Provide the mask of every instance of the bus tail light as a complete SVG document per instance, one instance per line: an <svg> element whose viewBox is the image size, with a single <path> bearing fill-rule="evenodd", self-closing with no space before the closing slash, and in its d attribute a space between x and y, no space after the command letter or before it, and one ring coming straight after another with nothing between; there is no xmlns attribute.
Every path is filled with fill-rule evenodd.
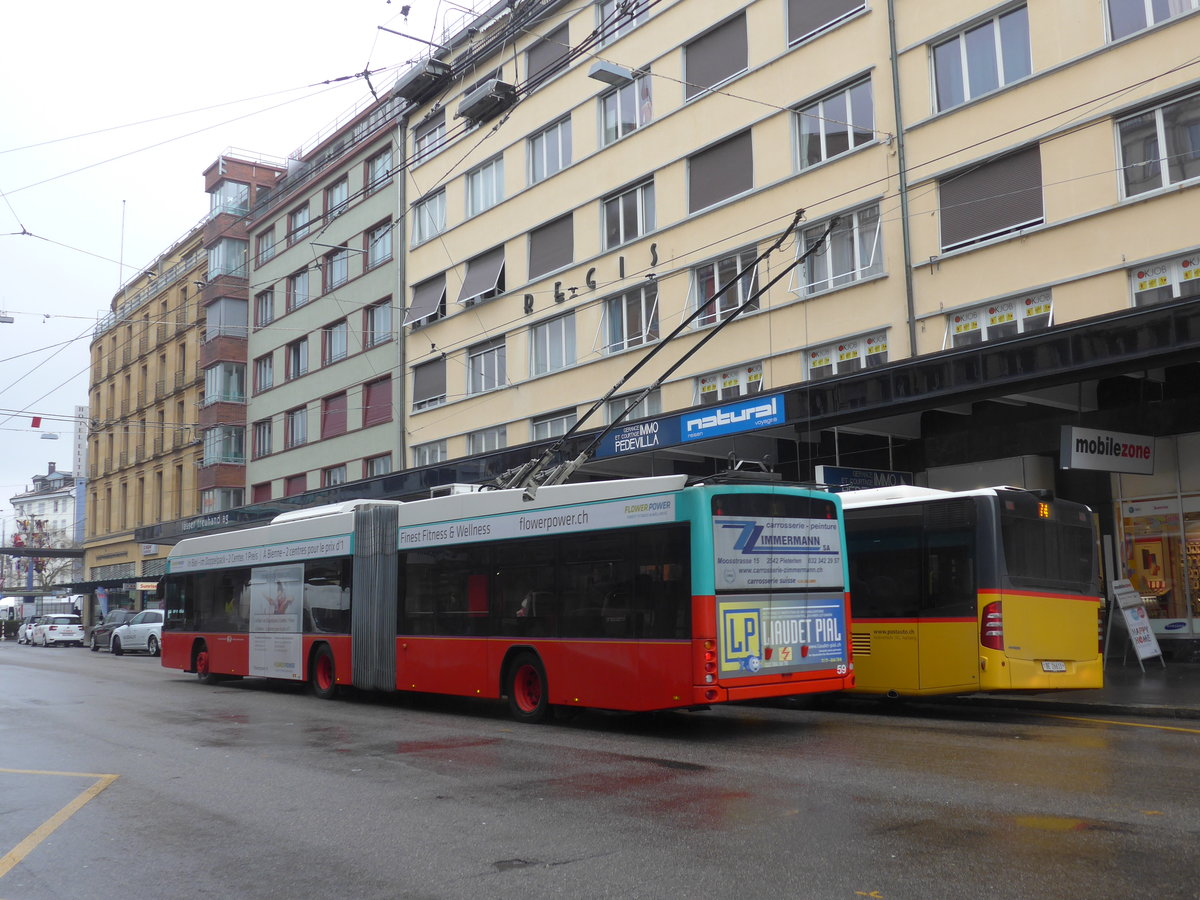
<svg viewBox="0 0 1200 900"><path fill-rule="evenodd" d="M993 601L983 606L982 617L980 643L986 648L994 650L1004 650L1004 635L1002 609L1002 601Z"/></svg>

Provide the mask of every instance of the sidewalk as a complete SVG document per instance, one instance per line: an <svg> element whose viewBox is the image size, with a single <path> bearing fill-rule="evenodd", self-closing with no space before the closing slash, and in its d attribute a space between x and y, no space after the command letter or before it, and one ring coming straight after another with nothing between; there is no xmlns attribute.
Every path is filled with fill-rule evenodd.
<svg viewBox="0 0 1200 900"><path fill-rule="evenodd" d="M1200 719L1200 663L1167 663L1165 670L1158 658L1146 660L1144 674L1131 653L1127 664L1122 665L1119 658L1109 660L1105 669L1105 685L1102 689L1090 690L1025 692L1018 694L973 694L949 698L926 698L934 702L949 702L965 705L1016 708L1039 711L1100 713L1110 715Z"/></svg>

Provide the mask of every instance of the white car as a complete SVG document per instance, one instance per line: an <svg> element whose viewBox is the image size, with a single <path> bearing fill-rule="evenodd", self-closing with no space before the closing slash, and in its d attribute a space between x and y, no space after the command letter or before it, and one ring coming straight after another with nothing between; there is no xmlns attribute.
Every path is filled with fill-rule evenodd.
<svg viewBox="0 0 1200 900"><path fill-rule="evenodd" d="M29 617L23 622L18 630L18 644L22 644L31 645L33 628L42 616L34 615Z"/></svg>
<svg viewBox="0 0 1200 900"><path fill-rule="evenodd" d="M148 609L138 613L129 621L113 630L111 640L111 651L113 655L121 655L126 652L143 651L152 656L158 656L161 651L161 636L164 618L163 609Z"/></svg>
<svg viewBox="0 0 1200 900"><path fill-rule="evenodd" d="M45 647L56 644L72 644L82 647L84 638L84 630L79 616L68 614L49 614L41 617L33 629L32 638L32 645Z"/></svg>

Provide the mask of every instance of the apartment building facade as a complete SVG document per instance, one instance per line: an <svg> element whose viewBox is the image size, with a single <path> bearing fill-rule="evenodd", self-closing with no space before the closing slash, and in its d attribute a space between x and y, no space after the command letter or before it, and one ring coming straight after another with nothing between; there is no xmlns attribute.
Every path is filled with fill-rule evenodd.
<svg viewBox="0 0 1200 900"><path fill-rule="evenodd" d="M353 123L300 159L293 181L250 217L253 239L286 234L281 253L253 255L253 291L275 290L271 321L252 322L248 359L269 369L273 381L250 390L247 421L264 442L247 464L247 506L227 522L260 520L302 490L405 498L436 482L492 479L565 433L613 388L561 455L570 458L619 415L635 419L602 439L581 477L716 472L741 459L801 480L909 480L944 488L1015 482L1091 503L1111 540L1106 573L1129 576L1148 599L1161 637L1200 636L1200 470L1194 465L1200 245L1187 215L1200 172L1200 79L1189 63L1200 25L1197 0L1046 4L883 0L667 2L557 1L481 7L377 103L381 131ZM389 422L368 424L365 384L388 375ZM391 340L375 354L366 309L389 296ZM391 258L369 265L370 234L393 215ZM1116 434L1154 457L1136 466L1094 450L1110 446ZM397 176L373 192L370 162L386 149ZM658 360L628 375L647 352L662 347Z"/></svg>

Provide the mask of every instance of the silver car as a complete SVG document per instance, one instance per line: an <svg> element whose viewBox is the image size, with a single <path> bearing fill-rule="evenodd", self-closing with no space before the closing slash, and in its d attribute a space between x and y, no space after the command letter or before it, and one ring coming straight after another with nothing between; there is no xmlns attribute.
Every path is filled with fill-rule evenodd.
<svg viewBox="0 0 1200 900"><path fill-rule="evenodd" d="M33 628L37 623L41 616L37 615L33 615L24 620L18 630L18 644L22 644L31 645Z"/></svg>
<svg viewBox="0 0 1200 900"><path fill-rule="evenodd" d="M148 609L138 613L130 620L113 631L111 639L111 652L115 655L121 655L125 652L142 651L157 657L161 651L161 636L164 618L163 609Z"/></svg>
<svg viewBox="0 0 1200 900"><path fill-rule="evenodd" d="M49 614L41 617L33 629L32 638L32 645L46 647L59 644L83 646L84 632L80 617L72 614Z"/></svg>

